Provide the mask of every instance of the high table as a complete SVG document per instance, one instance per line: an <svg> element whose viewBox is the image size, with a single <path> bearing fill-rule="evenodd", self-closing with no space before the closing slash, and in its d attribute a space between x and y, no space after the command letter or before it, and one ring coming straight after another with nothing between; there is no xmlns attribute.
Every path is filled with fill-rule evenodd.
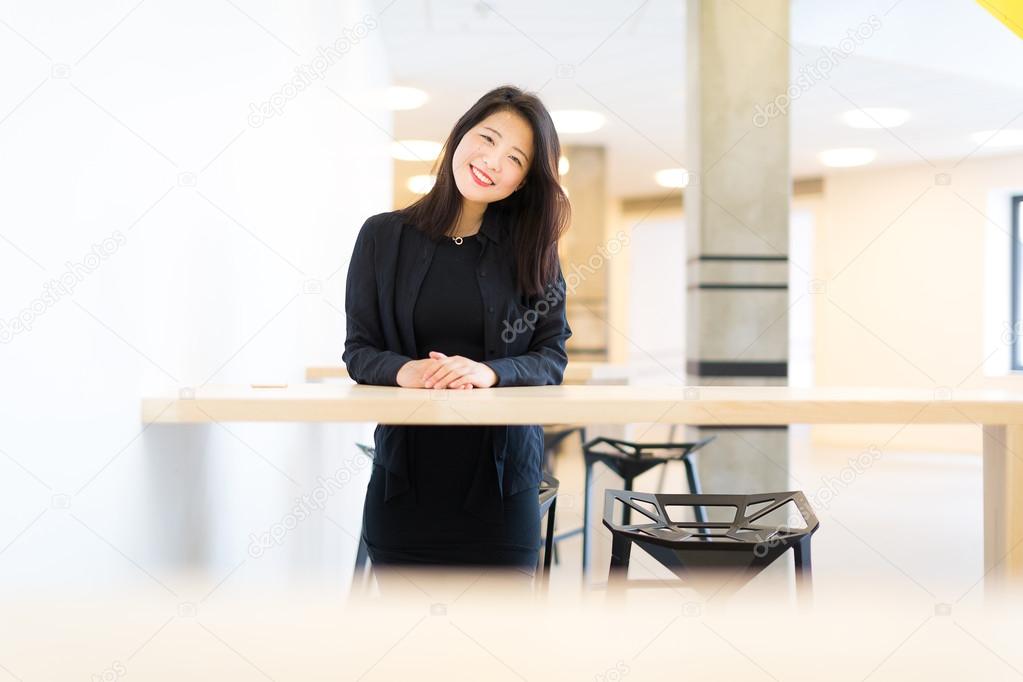
<svg viewBox="0 0 1023 682"><path fill-rule="evenodd" d="M141 418L148 423L188 423L250 421L323 422L369 422L403 424L608 424L653 423L717 426L744 425L834 424L976 424L983 429L984 563L989 585L1008 580L1023 585L1023 392L997 389L943 389L835 387L819 388L602 385L514 387L465 390L414 389L361 385L300 384L279 388L256 388L248 386L216 386L183 390L177 395L144 398Z"/></svg>

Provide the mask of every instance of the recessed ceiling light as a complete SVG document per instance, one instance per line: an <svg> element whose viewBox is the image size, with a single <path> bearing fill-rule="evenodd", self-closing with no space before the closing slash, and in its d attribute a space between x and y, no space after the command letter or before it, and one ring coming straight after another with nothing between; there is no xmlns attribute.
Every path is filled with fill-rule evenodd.
<svg viewBox="0 0 1023 682"><path fill-rule="evenodd" d="M977 132L969 135L975 144L986 147L1006 147L1023 146L1023 129L1004 129L1000 130L990 130Z"/></svg>
<svg viewBox="0 0 1023 682"><path fill-rule="evenodd" d="M819 160L825 165L831 167L851 167L865 165L871 162L876 158L877 154L876 150L869 148L837 148L820 152L818 155Z"/></svg>
<svg viewBox="0 0 1023 682"><path fill-rule="evenodd" d="M569 171L570 167L570 163L567 157L560 155L558 165L558 171L559 175L566 175Z"/></svg>
<svg viewBox="0 0 1023 682"><path fill-rule="evenodd" d="M901 126L910 118L910 114L907 110L895 108L860 108L847 111L840 116L844 123L852 128L863 129L892 128Z"/></svg>
<svg viewBox="0 0 1023 682"><path fill-rule="evenodd" d="M406 186L413 193L422 195L428 193L432 188L436 180L436 175L416 175L409 178Z"/></svg>
<svg viewBox="0 0 1023 682"><path fill-rule="evenodd" d="M391 149L391 154L394 159L408 161L431 161L436 159L440 152L442 145L437 142L429 140L401 140L392 142Z"/></svg>
<svg viewBox="0 0 1023 682"><path fill-rule="evenodd" d="M421 107L429 98L426 92L418 88L402 86L390 86L379 92L377 99L380 106L390 110L406 110L415 109Z"/></svg>
<svg viewBox="0 0 1023 682"><path fill-rule="evenodd" d="M558 133L583 133L595 131L603 126L605 122L605 116L598 112L587 110L555 110L550 113Z"/></svg>
<svg viewBox="0 0 1023 682"><path fill-rule="evenodd" d="M683 168L671 168L659 170L655 174L655 181L661 186L671 188L684 188L689 184L690 176L689 172Z"/></svg>

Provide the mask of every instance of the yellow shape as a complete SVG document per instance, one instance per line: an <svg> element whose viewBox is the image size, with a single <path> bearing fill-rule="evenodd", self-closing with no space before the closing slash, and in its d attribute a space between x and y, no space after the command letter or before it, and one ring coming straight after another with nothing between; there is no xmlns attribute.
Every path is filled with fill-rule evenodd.
<svg viewBox="0 0 1023 682"><path fill-rule="evenodd" d="M1015 33L1018 37L1023 38L1023 0L978 0L976 1L1002 23Z"/></svg>

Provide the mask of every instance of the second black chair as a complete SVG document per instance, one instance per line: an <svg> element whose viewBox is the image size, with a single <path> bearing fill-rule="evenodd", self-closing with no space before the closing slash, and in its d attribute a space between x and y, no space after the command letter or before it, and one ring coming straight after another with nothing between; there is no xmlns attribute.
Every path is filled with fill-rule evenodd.
<svg viewBox="0 0 1023 682"><path fill-rule="evenodd" d="M623 489L632 491L635 478L655 467L679 460L684 464L690 494L702 493L696 464L692 456L717 437L713 435L694 442L670 443L642 443L604 437L595 438L584 444L583 449L585 468L583 534L583 576L589 573L591 539L590 535L591 499L593 482L593 467L599 461L623 479ZM695 509L697 521L706 522L705 512L700 506Z"/></svg>

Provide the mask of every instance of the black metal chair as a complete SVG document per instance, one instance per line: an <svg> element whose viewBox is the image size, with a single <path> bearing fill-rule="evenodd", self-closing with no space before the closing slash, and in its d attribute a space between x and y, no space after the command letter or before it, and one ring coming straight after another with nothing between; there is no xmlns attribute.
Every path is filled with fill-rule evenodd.
<svg viewBox="0 0 1023 682"><path fill-rule="evenodd" d="M371 576L371 568L369 564L368 549L360 531L352 581L352 592L365 592L368 586ZM357 447L372 460L375 458L375 447L366 445L361 443L356 443Z"/></svg>
<svg viewBox="0 0 1023 682"><path fill-rule="evenodd" d="M543 429L544 448L543 463L543 471L552 478L555 474L555 454L558 448L566 439L574 434L578 433L581 447L586 443L585 426L579 425L545 425ZM557 564L559 560L558 542L582 533L582 526L554 535L554 541L552 550L553 556L553 563Z"/></svg>
<svg viewBox="0 0 1023 682"><path fill-rule="evenodd" d="M635 478L653 468L675 461L681 461L685 468L689 492L697 495L702 492L696 464L691 456L717 438L715 434L694 442L642 443L604 437L595 438L584 444L583 451L585 465L583 533L583 576L589 573L591 540L590 535L591 499L593 480L593 467L599 461L623 479L623 489L632 491ZM702 508L696 507L697 521L706 521L706 515Z"/></svg>
<svg viewBox="0 0 1023 682"><path fill-rule="evenodd" d="M637 545L682 579L721 569L735 570L745 578L733 590L746 583L791 547L793 553L797 583L801 598L808 598L811 575L811 538L818 528L819 523L809 503L801 491L742 495L697 495L646 493L622 490L605 490L603 524L612 532L612 550L608 583L609 591L617 592L631 583L627 578L632 546ZM669 513L669 508L732 508L732 518L728 521L681 521L678 514ZM786 523L764 523L765 516L781 517L786 512ZM630 518L633 509L645 518L644 523L632 524ZM620 516L615 513L616 502L623 508Z"/></svg>
<svg viewBox="0 0 1023 682"><path fill-rule="evenodd" d="M560 484L558 479L549 474L544 473L539 489L539 501L541 518L546 517L546 531L544 539L544 548L538 583L541 591L545 593L548 587L555 539L555 527L556 505Z"/></svg>
<svg viewBox="0 0 1023 682"><path fill-rule="evenodd" d="M539 488L539 501L541 518L546 517L547 524L543 554L538 563L538 576L536 581L537 589L545 593L548 586L553 550L556 504L560 483L554 476L544 473ZM373 572L367 546L363 537L360 533L352 581L352 592L365 592ZM357 443L357 447L371 459L375 457L375 447Z"/></svg>

